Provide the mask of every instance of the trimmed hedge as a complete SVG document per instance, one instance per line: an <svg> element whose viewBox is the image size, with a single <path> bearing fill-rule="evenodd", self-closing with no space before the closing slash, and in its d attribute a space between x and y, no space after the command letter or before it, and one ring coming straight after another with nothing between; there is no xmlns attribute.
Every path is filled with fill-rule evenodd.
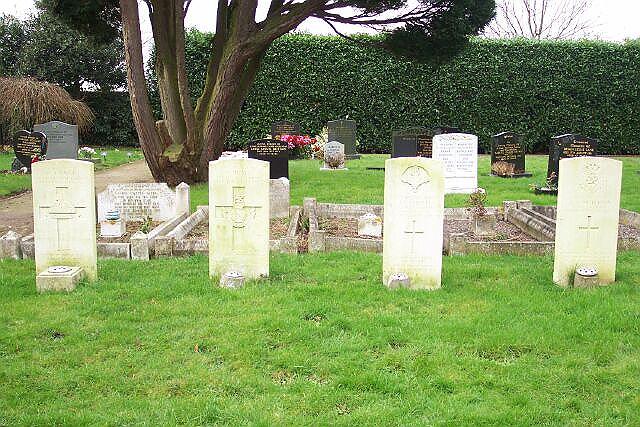
<svg viewBox="0 0 640 427"><path fill-rule="evenodd" d="M441 64L410 62L378 49L364 47L338 37L297 34L278 39L270 49L257 79L244 105L229 142L229 149L244 146L248 140L262 137L269 132L271 121L287 119L299 122L303 131L312 134L318 133L328 120L348 117L357 121L361 152L390 152L391 131L410 126L454 125L480 137L481 146L486 150L493 134L508 130L523 133L529 152L546 151L549 140L554 135L572 132L600 139L599 152L605 154L640 154L640 42L619 44L596 41L552 41L474 39L460 55L449 62ZM188 36L187 61L194 94L199 93L203 83L210 36L192 30Z"/></svg>
<svg viewBox="0 0 640 427"><path fill-rule="evenodd" d="M90 132L81 136L81 144L93 146L138 146L139 144L137 133L133 122L132 113L128 92L83 92L83 101L87 103L96 116L93 126Z"/></svg>

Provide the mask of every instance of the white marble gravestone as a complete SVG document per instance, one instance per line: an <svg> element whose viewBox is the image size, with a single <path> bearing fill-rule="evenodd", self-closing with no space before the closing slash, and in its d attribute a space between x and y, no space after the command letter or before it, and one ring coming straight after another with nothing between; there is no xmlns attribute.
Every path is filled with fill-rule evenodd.
<svg viewBox="0 0 640 427"><path fill-rule="evenodd" d="M269 273L269 215L270 211L269 192L270 183L269 176L269 162L253 159L228 159L209 162L209 266L210 276L221 276L231 271L239 272L246 278L268 277Z"/></svg>
<svg viewBox="0 0 640 427"><path fill-rule="evenodd" d="M98 194L98 221L104 221L108 211L118 211L122 219L126 221L141 221L149 217L156 221L166 221L184 212L178 212L177 194L171 190L166 183L128 183L126 184L109 184L106 190ZM181 200L189 198L189 190L188 186L179 190Z"/></svg>
<svg viewBox="0 0 640 427"><path fill-rule="evenodd" d="M560 160L555 245L554 267L553 278L554 282L562 286L572 286L570 281L576 269L582 267L595 267L598 271L600 285L613 283L615 279L622 170L622 162L604 157L579 157Z"/></svg>
<svg viewBox="0 0 640 427"><path fill-rule="evenodd" d="M458 193L470 194L477 190L478 184L477 178L478 160L478 139L476 135L458 133L434 135L433 139L433 158L441 160L444 168L445 186L445 194Z"/></svg>
<svg viewBox="0 0 640 427"><path fill-rule="evenodd" d="M409 279L411 289L436 289L441 287L442 252L443 247L444 193L444 184L443 167L439 160L415 157L404 157L386 160L385 165L383 262L383 283L389 286L389 277L404 273Z"/></svg>
<svg viewBox="0 0 640 427"><path fill-rule="evenodd" d="M32 167L35 255L37 275L42 273L50 267L60 265L72 267L81 267L89 280L95 280L97 275L96 222L94 175L94 164L89 162L65 159L36 162Z"/></svg>

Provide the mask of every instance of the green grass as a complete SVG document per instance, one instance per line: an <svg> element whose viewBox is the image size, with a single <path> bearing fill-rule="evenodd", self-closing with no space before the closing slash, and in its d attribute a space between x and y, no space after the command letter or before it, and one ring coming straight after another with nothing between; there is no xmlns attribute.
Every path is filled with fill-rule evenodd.
<svg viewBox="0 0 640 427"><path fill-rule="evenodd" d="M364 155L361 160L347 161L348 171L323 172L319 171L319 162L311 160L295 160L290 162L291 198L292 204L302 205L303 197L314 197L320 202L371 204L383 204L384 171L369 170L365 167L383 167L387 155ZM501 205L503 200L532 200L535 204L555 205L557 197L550 195L535 195L530 190L530 184L537 183L541 184L545 182L548 156L527 155L527 170L533 173L533 177L518 179L504 179L489 176L490 170L490 156L479 156L479 168L478 172L479 186L488 190L487 205L494 206ZM623 163L622 207L640 212L640 173L640 157L625 157L620 159ZM192 207L208 204L207 184L201 184L192 188ZM464 195L447 195L445 201L446 207L459 207L464 206L468 196Z"/></svg>
<svg viewBox="0 0 640 427"><path fill-rule="evenodd" d="M108 154L104 163L100 162L95 165L95 170L98 171L121 165L129 161L127 154L129 152L133 153L132 160L137 160L142 158L141 149L129 148L116 149L112 148L100 148L94 147L98 155L105 150ZM31 189L31 177L27 175L0 174L0 196L4 196L26 190ZM0 171L6 170L10 170L14 155L12 150L8 151L0 152Z"/></svg>
<svg viewBox="0 0 640 427"><path fill-rule="evenodd" d="M272 255L271 278L235 291L219 289L208 280L206 257L156 260L146 263L113 260L99 262L99 282L81 285L74 293L36 295L33 262L0 261L0 425L119 425L123 424L320 425L522 425L535 424L572 425L640 425L640 253L622 253L618 261L618 284L592 290L563 290L551 284L551 257L445 257L443 271L443 289L434 292L388 291L381 285L381 256L361 253L331 253L298 256Z"/></svg>

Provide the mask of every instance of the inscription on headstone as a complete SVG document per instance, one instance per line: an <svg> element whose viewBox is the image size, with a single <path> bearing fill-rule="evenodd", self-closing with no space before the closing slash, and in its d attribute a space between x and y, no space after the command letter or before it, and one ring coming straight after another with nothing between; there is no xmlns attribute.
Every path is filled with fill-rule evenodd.
<svg viewBox="0 0 640 427"><path fill-rule="evenodd" d="M271 133L272 139L278 139L282 135L300 135L299 125L297 123L290 121L276 121L271 126Z"/></svg>
<svg viewBox="0 0 640 427"><path fill-rule="evenodd" d="M324 151L324 165L322 170L339 169L345 169L345 149L344 145L339 142L335 141L331 141L325 144Z"/></svg>
<svg viewBox="0 0 640 427"><path fill-rule="evenodd" d="M357 153L356 148L356 122L352 120L336 120L327 122L328 136L328 141L337 141L345 145L345 155L347 159L356 159L360 157Z"/></svg>
<svg viewBox="0 0 640 427"><path fill-rule="evenodd" d="M119 211L120 217L126 221L139 221L144 220L149 217L156 221L166 221L176 216L176 194L164 183L130 183L128 184L111 184L107 186L107 189L98 195L98 220L102 221L106 220L108 211Z"/></svg>
<svg viewBox="0 0 640 427"><path fill-rule="evenodd" d="M13 143L14 153L16 157L23 165L29 169L31 169L31 164L34 157L40 157L47 154L48 146L46 137L43 133L37 132L30 132L26 130L21 130L16 133Z"/></svg>
<svg viewBox="0 0 640 427"><path fill-rule="evenodd" d="M477 190L477 161L478 139L476 135L452 133L453 134L441 134L433 136L433 158L441 160L444 168L445 182L445 193L463 193L470 194Z"/></svg>
<svg viewBox="0 0 640 427"><path fill-rule="evenodd" d="M40 132L46 135L49 146L48 145L47 159L77 159L78 147L78 126L56 121L52 121L44 124L38 124L34 126L34 131Z"/></svg>
<svg viewBox="0 0 640 427"><path fill-rule="evenodd" d="M263 139L253 141L248 144L248 157L259 160L268 161L270 165L270 179L277 179L283 177L289 178L289 170L288 166L289 156L288 143L286 142L273 139Z"/></svg>
<svg viewBox="0 0 640 427"><path fill-rule="evenodd" d="M525 172L525 149L524 145L520 140L520 136L512 132L503 132L492 137L491 164L491 174L495 176L508 177L523 177L532 175Z"/></svg>
<svg viewBox="0 0 640 427"><path fill-rule="evenodd" d="M552 138L550 143L548 164L547 181L552 185L557 185L559 176L559 161L564 158L569 158L589 156L596 156L598 140L573 134L566 134Z"/></svg>

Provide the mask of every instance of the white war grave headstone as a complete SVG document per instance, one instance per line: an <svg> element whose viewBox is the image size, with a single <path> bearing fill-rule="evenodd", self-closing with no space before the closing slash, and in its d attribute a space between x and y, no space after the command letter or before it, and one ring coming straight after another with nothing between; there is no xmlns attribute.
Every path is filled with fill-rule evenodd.
<svg viewBox="0 0 640 427"><path fill-rule="evenodd" d="M592 267L597 270L600 284L609 284L615 281L620 200L622 173L622 162L604 157L577 157L560 160L553 280L557 284L565 287L572 286L571 279L577 268Z"/></svg>
<svg viewBox="0 0 640 427"><path fill-rule="evenodd" d="M470 194L477 190L478 184L477 176L478 162L478 139L476 135L458 133L434 135L433 139L433 158L441 160L444 168L445 186L445 194L457 193Z"/></svg>
<svg viewBox="0 0 640 427"><path fill-rule="evenodd" d="M68 159L60 159L33 163L32 169L34 224L35 258L37 275L43 273L50 267L57 266L79 267L83 269L87 278L92 281L97 279L96 217L95 204L94 171L94 163Z"/></svg>
<svg viewBox="0 0 640 427"><path fill-rule="evenodd" d="M390 278L399 275L407 276L410 289L437 289L441 287L442 253L443 245L444 197L444 180L442 163L438 160L418 157L400 157L385 161L384 212L383 254L383 283L390 287Z"/></svg>
<svg viewBox="0 0 640 427"><path fill-rule="evenodd" d="M223 276L230 272L237 272L247 279L269 276L269 184L269 162L253 159L228 159L209 162L209 265L210 277Z"/></svg>

